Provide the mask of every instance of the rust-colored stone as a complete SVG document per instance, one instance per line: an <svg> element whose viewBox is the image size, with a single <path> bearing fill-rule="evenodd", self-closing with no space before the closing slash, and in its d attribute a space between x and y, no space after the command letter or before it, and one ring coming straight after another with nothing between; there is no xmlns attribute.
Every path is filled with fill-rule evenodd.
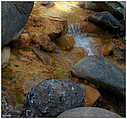
<svg viewBox="0 0 127 119"><path fill-rule="evenodd" d="M57 40L56 42L59 47L64 50L69 50L73 48L75 42L72 36L66 35L63 36L58 39Z"/></svg>

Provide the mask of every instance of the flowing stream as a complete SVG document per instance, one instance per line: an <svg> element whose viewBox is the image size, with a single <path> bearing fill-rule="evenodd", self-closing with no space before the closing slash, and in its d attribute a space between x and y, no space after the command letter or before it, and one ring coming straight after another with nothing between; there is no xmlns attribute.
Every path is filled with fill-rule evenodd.
<svg viewBox="0 0 127 119"><path fill-rule="evenodd" d="M95 55L93 51L93 50L95 46L94 47L92 43L94 42L92 38L93 37L88 36L84 33L80 32L80 29L81 25L79 24L69 24L68 27L68 32L67 33L72 36L73 36L73 37L75 41L75 47L82 47L88 54L88 56L93 55Z"/></svg>

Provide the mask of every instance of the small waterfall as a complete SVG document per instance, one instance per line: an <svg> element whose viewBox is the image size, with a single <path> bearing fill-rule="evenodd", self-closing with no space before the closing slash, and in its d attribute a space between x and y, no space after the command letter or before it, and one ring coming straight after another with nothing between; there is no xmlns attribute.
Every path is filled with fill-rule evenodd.
<svg viewBox="0 0 127 119"><path fill-rule="evenodd" d="M80 24L69 24L68 27L68 34L73 35L81 33L80 32Z"/></svg>
<svg viewBox="0 0 127 119"><path fill-rule="evenodd" d="M81 25L79 24L69 24L68 27L68 32L67 33L72 36L73 36L73 37L75 41L75 47L80 47L84 48L85 52L86 50L88 54L88 56L93 55L94 55L93 50L93 44L92 46L93 39L85 34L85 33L80 32Z"/></svg>

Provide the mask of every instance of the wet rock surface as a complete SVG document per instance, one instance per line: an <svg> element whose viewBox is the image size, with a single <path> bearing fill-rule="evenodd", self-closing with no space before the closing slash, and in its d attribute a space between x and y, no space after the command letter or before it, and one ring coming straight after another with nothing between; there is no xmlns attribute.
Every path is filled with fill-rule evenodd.
<svg viewBox="0 0 127 119"><path fill-rule="evenodd" d="M126 101L125 102L126 99L125 98L121 99L120 97L115 97L117 96L111 95L113 94L109 92L111 91L106 91L102 89L99 90L102 95L101 94L102 97L98 100L96 102L94 106L109 110L109 111L119 114L117 115L122 115L120 116L125 117L126 113L125 111L126 109L126 103L125 105ZM115 108L112 108L113 107Z"/></svg>
<svg viewBox="0 0 127 119"><path fill-rule="evenodd" d="M88 56L90 57L86 57L78 62L73 68L72 72L77 76L85 79L87 78L91 78L91 80L90 81L99 86L101 86L101 88L105 88L105 89L110 91L117 95L117 96L121 96L119 95L123 96L121 97L125 96L125 72L117 67L113 64L107 59L101 56Z"/></svg>
<svg viewBox="0 0 127 119"><path fill-rule="evenodd" d="M78 107L80 108L76 108L74 109L68 110L59 115L58 118L120 118L120 116L116 114L105 109L94 107Z"/></svg>
<svg viewBox="0 0 127 119"><path fill-rule="evenodd" d="M63 35L63 36L56 40L56 43L61 49L66 50L71 50L73 47L75 43L75 42L72 36L68 35Z"/></svg>
<svg viewBox="0 0 127 119"><path fill-rule="evenodd" d="M99 99L101 96L100 92L94 87L93 87L89 85L84 85L84 86L86 90L86 94L85 92L86 97L85 98L85 102L86 104L85 105L89 107L90 106L94 106L94 104L95 104L98 99L99 101Z"/></svg>
<svg viewBox="0 0 127 119"><path fill-rule="evenodd" d="M107 1L103 2L105 1L101 2L97 1L98 2L94 1L90 1L88 2L84 2L79 6L83 8L83 9L87 9L92 10L97 12L108 11L112 14L119 19L123 19L125 16L125 9L126 5L125 1Z"/></svg>
<svg viewBox="0 0 127 119"><path fill-rule="evenodd" d="M48 79L41 82L30 90L27 95L27 106L23 114L24 117L54 117L66 110L71 109L75 107L83 106L84 104L84 90L80 85L69 81L63 80Z"/></svg>
<svg viewBox="0 0 127 119"><path fill-rule="evenodd" d="M90 2L92 3L88 2L86 3L85 8L87 8L97 12L98 13L93 13L93 15L90 15L89 19L93 22L101 22L98 25L100 24L102 26L100 26L101 28L104 24L106 28L107 26L108 31L109 29L111 33L117 33L116 36L120 36L121 37L125 36L125 12L126 14L125 5L126 3L123 1L120 2L116 1L109 1L107 2ZM113 21L116 25L115 26L117 25L118 26L113 28ZM94 9L91 8L91 4L92 5ZM119 24L118 22L119 20ZM115 31L112 31L113 30Z"/></svg>
<svg viewBox="0 0 127 119"><path fill-rule="evenodd" d="M124 18L125 14L125 6L122 4L127 4L123 1L119 2L120 1L112 1L108 2L94 2L98 8L102 9L102 11L108 11L112 13L113 15L119 19L120 19Z"/></svg>
<svg viewBox="0 0 127 119"><path fill-rule="evenodd" d="M115 30L112 32L118 32L118 30L120 30L121 26L122 28L122 25L110 12L106 11L104 12L97 12L93 14L89 15L88 19L92 22L97 24L101 26L99 27L103 27L103 28L107 27L108 30Z"/></svg>

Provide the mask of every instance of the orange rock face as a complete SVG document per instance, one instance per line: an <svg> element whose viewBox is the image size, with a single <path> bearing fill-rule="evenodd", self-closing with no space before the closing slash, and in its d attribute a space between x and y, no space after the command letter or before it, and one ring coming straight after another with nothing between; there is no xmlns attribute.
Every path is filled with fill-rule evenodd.
<svg viewBox="0 0 127 119"><path fill-rule="evenodd" d="M42 33L42 32L49 35L50 34L58 34L62 32L62 30L63 32L66 26L66 22L64 21L59 21L48 18L46 18L33 15L35 14L30 14L32 15L30 16L27 23L25 27L25 30L29 32L33 31L37 31Z"/></svg>
<svg viewBox="0 0 127 119"><path fill-rule="evenodd" d="M85 99L86 105L84 106L93 106L95 102L99 99L101 95L99 91L97 89L85 84L80 84L85 87L86 91L85 92L85 96L86 94Z"/></svg>
<svg viewBox="0 0 127 119"><path fill-rule="evenodd" d="M98 90L94 88L89 86L90 85L85 85L86 89L86 106L93 106L94 104L100 97L101 96L99 91Z"/></svg>
<svg viewBox="0 0 127 119"><path fill-rule="evenodd" d="M87 83L89 82L84 82L75 77L73 77L72 80L77 83L79 83L84 89L85 87L84 95L86 96L84 97L85 105L83 106L93 106L98 99L100 99L101 95L99 91L95 88L95 85L91 84Z"/></svg>
<svg viewBox="0 0 127 119"><path fill-rule="evenodd" d="M81 27L81 32L86 33L92 33L96 32L97 28L97 26L89 22L85 22Z"/></svg>
<svg viewBox="0 0 127 119"><path fill-rule="evenodd" d="M109 42L108 44L104 44L102 50L104 56L108 56L111 52L113 49L113 43Z"/></svg>
<svg viewBox="0 0 127 119"><path fill-rule="evenodd" d="M21 37L15 41L12 42L13 46L13 47L18 48L28 48L32 45L31 44L30 45L31 41L30 37L28 33L23 33L19 36Z"/></svg>
<svg viewBox="0 0 127 119"><path fill-rule="evenodd" d="M38 33L33 32L32 34L31 32L31 37L32 43L38 45L36 46L41 46L42 48L43 49L47 51L54 51L56 48L56 46L54 42L52 42L48 35L41 33L40 34Z"/></svg>
<svg viewBox="0 0 127 119"><path fill-rule="evenodd" d="M56 40L56 44L62 49L65 50L69 50L73 48L75 42L72 36L66 35L63 36Z"/></svg>
<svg viewBox="0 0 127 119"><path fill-rule="evenodd" d="M35 8L35 10L33 7L33 10L30 16L29 17L28 21L24 28L24 29L23 33L24 32L21 36L19 40L18 38L18 44L17 41L15 46L17 46L19 48L30 48L30 46L35 47L33 46L38 46L36 45L43 47L41 48L47 51L53 51L55 50L57 46L55 44L52 40L53 37L53 40L59 37L60 37L61 34L64 30L66 26L66 22L64 21L55 20L55 18L52 19L39 15L39 10Z"/></svg>

